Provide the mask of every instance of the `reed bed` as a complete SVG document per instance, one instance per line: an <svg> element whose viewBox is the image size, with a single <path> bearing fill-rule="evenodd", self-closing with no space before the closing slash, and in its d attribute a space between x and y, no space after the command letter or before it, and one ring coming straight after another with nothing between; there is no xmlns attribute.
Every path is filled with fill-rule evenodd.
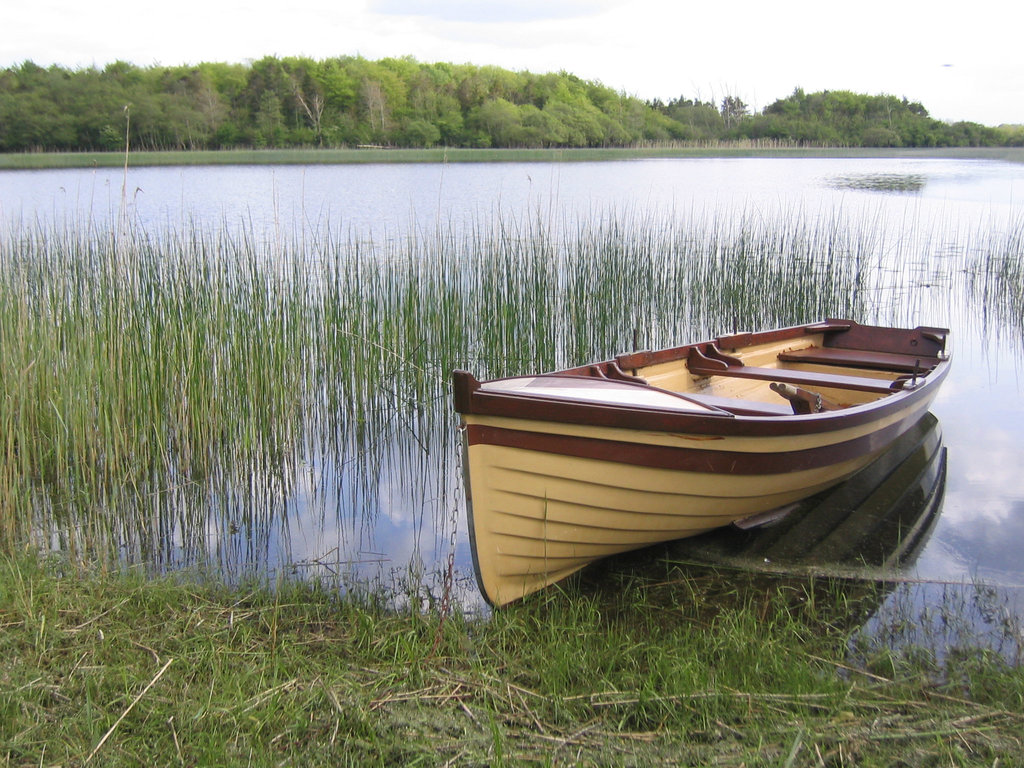
<svg viewBox="0 0 1024 768"><path fill-rule="evenodd" d="M569 162L651 158L746 157L980 158L1021 162L1024 158L1024 151L1019 147L942 147L920 148L822 147L798 147L760 141L722 143L677 143L626 148L504 149L459 148L443 147L427 149L371 148L343 149L308 148L304 149L263 149L132 151L132 166L239 165L410 163L495 162ZM125 161L123 151L101 152L37 152L0 154L0 169L80 168L121 167Z"/></svg>
<svg viewBox="0 0 1024 768"><path fill-rule="evenodd" d="M468 225L416 231L374 243L330 231L261 237L256 232L188 226L150 233L122 219L104 229L87 224L13 225L0 236L0 521L4 543L25 541L117 562L140 561L162 567L182 561L266 558L289 517L307 514L312 503L323 519L332 514L356 531L379 511L381 473L408 471L413 482L450 477L457 452L448 399L448 374L459 366L490 377L581 364L638 346L657 347L725 330L797 323L834 315L897 323L909 310L905 297L921 284L938 284L945 309L979 298L1000 317L1016 314L1015 332L1020 332L1022 241L1020 227L982 247L953 247L938 276L929 241L908 254L906 244L885 242L880 227L840 215L691 212L601 211L581 220L557 221L535 212L485 216ZM447 539L454 526L450 488L438 486L432 524Z"/></svg>
<svg viewBox="0 0 1024 768"><path fill-rule="evenodd" d="M1024 229L1024 220L1009 224L1004 234L994 241L979 237L981 244L976 248L970 269L965 269L959 277L963 279L965 292L979 310L978 314L986 331L999 338L1007 337L1017 343L1012 345L1019 349L1024 338Z"/></svg>

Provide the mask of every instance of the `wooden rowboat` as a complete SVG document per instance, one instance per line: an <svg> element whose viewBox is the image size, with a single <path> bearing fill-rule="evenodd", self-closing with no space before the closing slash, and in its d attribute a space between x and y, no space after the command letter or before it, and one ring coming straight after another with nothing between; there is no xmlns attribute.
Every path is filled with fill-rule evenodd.
<svg viewBox="0 0 1024 768"><path fill-rule="evenodd" d="M553 373L480 381L465 371L454 371L454 400L463 424L470 538L478 581L483 595L493 606L506 604L562 579L599 558L661 542L687 537L780 508L837 484L867 465L925 414L949 368L946 328L901 329L863 325L843 319L820 323L757 333L738 333L680 347L623 354L611 360Z"/></svg>

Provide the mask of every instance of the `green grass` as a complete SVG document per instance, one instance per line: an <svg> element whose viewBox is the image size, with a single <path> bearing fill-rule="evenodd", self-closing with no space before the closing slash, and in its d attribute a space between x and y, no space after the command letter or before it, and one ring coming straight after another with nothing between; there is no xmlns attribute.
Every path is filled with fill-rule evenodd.
<svg viewBox="0 0 1024 768"><path fill-rule="evenodd" d="M1024 673L994 657L952 662L947 673L904 652L900 666L882 663L878 654L858 671L848 664L846 618L873 594L834 582L768 581L672 568L658 584L633 576L601 593L580 592L577 581L487 618L420 610L388 611L380 600L290 583L236 590L178 579L152 579L136 573L106 574L64 561L2 556L0 565L0 765L121 765L523 765L1022 765Z"/></svg>
<svg viewBox="0 0 1024 768"><path fill-rule="evenodd" d="M460 148L408 149L374 148L352 149L294 149L132 152L131 166L281 164L440 163L449 162L573 162L659 158L754 157L974 158L1024 162L1024 148L940 148L918 149L854 148L806 148L740 143L703 146L658 146L631 148L569 149L482 149ZM83 152L79 153L50 153L0 154L0 169L122 167L125 161L124 152Z"/></svg>

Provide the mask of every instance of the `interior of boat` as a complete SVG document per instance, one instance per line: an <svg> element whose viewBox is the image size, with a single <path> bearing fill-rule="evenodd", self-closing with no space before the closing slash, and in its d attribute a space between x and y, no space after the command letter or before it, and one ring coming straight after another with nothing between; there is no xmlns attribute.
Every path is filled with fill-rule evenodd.
<svg viewBox="0 0 1024 768"><path fill-rule="evenodd" d="M660 350L630 352L606 361L552 373L480 382L464 371L455 371L457 410L470 412L469 397L473 390L522 394L545 399L596 402L615 405L717 414L770 417L824 413L857 406L920 387L948 357L946 350L947 329L924 327L901 329L859 325L851 321L831 320L818 324L757 333L735 333L709 341Z"/></svg>
<svg viewBox="0 0 1024 768"><path fill-rule="evenodd" d="M914 388L945 358L945 329L918 328L911 331L885 329L890 332L872 342L873 336L854 333L845 347L834 343L852 328L865 329L854 324L826 323L796 335L736 334L708 342L655 352L640 352L621 355L609 362L587 367L588 374L637 382L683 395L690 400L741 415L769 416L815 413L846 408L882 398L898 391Z"/></svg>

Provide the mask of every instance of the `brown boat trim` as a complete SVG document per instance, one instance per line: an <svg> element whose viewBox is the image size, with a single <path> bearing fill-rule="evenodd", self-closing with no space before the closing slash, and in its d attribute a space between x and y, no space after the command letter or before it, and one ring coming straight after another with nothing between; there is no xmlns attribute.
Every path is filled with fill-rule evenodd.
<svg viewBox="0 0 1024 768"><path fill-rule="evenodd" d="M680 447L656 445L530 431L474 424L467 427L468 445L493 445L587 459L592 459L652 468L720 474L736 474L747 475L776 474L831 466L881 449L894 440L922 416L921 410L913 410L903 419L871 433L842 442L798 450L756 453L718 450L708 447Z"/></svg>
<svg viewBox="0 0 1024 768"><path fill-rule="evenodd" d="M919 380L916 387L904 389L876 401L839 410L805 415L781 416L732 416L723 411L687 412L599 403L481 389L478 381L467 372L457 370L454 374L455 403L458 413L650 431L722 436L772 436L817 434L865 424L882 419L901 410L911 408L921 401L933 397L949 370L948 363L940 362L928 376Z"/></svg>
<svg viewBox="0 0 1024 768"><path fill-rule="evenodd" d="M825 347L908 353L904 343L915 348L914 353L924 359L939 359L944 355L948 329L923 326L911 329L864 325L846 319L829 319L823 322L758 332L744 332L720 336L710 341L653 351L641 351L617 356L616 360L623 370L629 371L655 364L669 362L686 357L690 348L713 343L723 351L798 338L813 334L824 333Z"/></svg>
<svg viewBox="0 0 1024 768"><path fill-rule="evenodd" d="M833 334L847 332L853 325L851 321L837 321L829 320L824 323L796 326L760 332L746 332L717 337L709 341L694 343L658 350L645 350L616 356L616 361L623 370L632 370L658 364L675 361L687 357L691 348L713 344L722 350L746 347L758 344L794 339L817 333Z"/></svg>

